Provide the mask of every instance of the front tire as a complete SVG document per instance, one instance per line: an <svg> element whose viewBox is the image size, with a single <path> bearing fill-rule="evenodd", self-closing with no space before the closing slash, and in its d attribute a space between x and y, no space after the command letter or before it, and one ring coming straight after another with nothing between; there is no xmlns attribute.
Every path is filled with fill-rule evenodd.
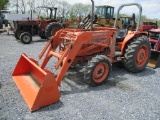
<svg viewBox="0 0 160 120"><path fill-rule="evenodd" d="M129 43L125 51L124 56L124 64L126 69L131 72L135 72L135 73L143 71L147 65L148 62L150 57L151 50L150 43L147 37L148 36L139 36L141 37L134 38L134 40Z"/></svg>
<svg viewBox="0 0 160 120"><path fill-rule="evenodd" d="M32 39L32 37L30 33L26 32L25 32L20 35L20 39L22 43L27 44L31 43Z"/></svg>
<svg viewBox="0 0 160 120"><path fill-rule="evenodd" d="M19 40L20 40L20 36L22 32L17 31L16 30L14 34L16 39Z"/></svg>
<svg viewBox="0 0 160 120"><path fill-rule="evenodd" d="M88 62L88 67L87 65L84 73L84 77L85 83L91 86L96 86L101 84L105 82L107 79L109 75L111 70L111 66L112 66L109 58L103 55L97 55L96 57L92 58L93 59Z"/></svg>

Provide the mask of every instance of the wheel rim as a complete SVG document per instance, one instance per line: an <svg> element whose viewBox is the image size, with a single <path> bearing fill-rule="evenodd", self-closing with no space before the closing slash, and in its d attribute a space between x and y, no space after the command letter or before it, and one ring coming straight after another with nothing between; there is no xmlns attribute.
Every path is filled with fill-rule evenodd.
<svg viewBox="0 0 160 120"><path fill-rule="evenodd" d="M142 67L146 62L148 58L148 47L145 45L144 45L140 47L137 53L136 62L136 63L138 67Z"/></svg>
<svg viewBox="0 0 160 120"><path fill-rule="evenodd" d="M23 41L25 42L29 42L30 41L30 37L26 35L23 37Z"/></svg>
<svg viewBox="0 0 160 120"><path fill-rule="evenodd" d="M54 27L51 31L51 36L55 34L60 28L58 27Z"/></svg>
<svg viewBox="0 0 160 120"><path fill-rule="evenodd" d="M107 63L105 62L101 62L103 63L99 63L94 69L93 74L93 78L94 82L99 83L105 80L109 72L109 67Z"/></svg>

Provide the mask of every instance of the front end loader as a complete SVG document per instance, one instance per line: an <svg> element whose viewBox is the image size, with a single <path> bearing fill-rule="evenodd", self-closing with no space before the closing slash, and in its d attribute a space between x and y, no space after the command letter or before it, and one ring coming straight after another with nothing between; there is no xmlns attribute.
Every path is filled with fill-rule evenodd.
<svg viewBox="0 0 160 120"><path fill-rule="evenodd" d="M62 29L56 32L56 34L50 38L46 45L38 57L43 61L40 64L37 59L29 58L26 54L22 54L20 58L12 75L12 77L17 86L31 111L33 111L50 104L55 103L60 99L60 92L58 88L62 81L65 74L71 66L81 63L88 60L88 65L85 66L84 79L85 83L91 86L95 86L104 83L107 79L111 71L112 63L117 62L123 62L127 70L133 72L140 72L144 70L148 62L150 53L150 44L147 38L147 33L139 32L139 26L137 27L136 31L132 31L128 32L123 29L118 30L116 27L116 22L118 18L119 11L125 6L136 5L139 9L139 20L138 25L139 25L142 9L141 5L135 3L131 4L125 4L120 6L117 13L118 13L115 21L114 28L106 27L93 27L93 20L94 2L95 1L91 0L92 4L92 8L91 21L90 29ZM49 70L45 68L51 57L58 61L54 64L54 69L58 71L58 74L53 73Z"/></svg>

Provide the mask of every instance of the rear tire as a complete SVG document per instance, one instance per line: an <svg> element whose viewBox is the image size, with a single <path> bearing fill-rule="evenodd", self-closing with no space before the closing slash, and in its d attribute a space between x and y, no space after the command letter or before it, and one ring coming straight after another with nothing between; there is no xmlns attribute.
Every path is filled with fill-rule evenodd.
<svg viewBox="0 0 160 120"><path fill-rule="evenodd" d="M48 24L45 30L45 35L48 40L51 36L55 35L55 33L59 30L63 28L64 27L60 24L55 22L51 22L53 23Z"/></svg>
<svg viewBox="0 0 160 120"><path fill-rule="evenodd" d="M125 51L124 56L124 64L126 69L131 72L140 72L144 70L149 60L151 51L150 43L147 37L148 36L141 36L134 39L134 40L129 43Z"/></svg>
<svg viewBox="0 0 160 120"><path fill-rule="evenodd" d="M111 66L112 66L109 58L103 55L97 55L96 57L92 58L93 59L88 62L88 66L86 66L84 74L84 77L85 83L91 86L96 86L101 84L105 82L107 79L109 75L111 70Z"/></svg>
<svg viewBox="0 0 160 120"><path fill-rule="evenodd" d="M20 37L21 42L25 44L29 44L32 40L32 37L30 33L26 32L25 32L21 34Z"/></svg>

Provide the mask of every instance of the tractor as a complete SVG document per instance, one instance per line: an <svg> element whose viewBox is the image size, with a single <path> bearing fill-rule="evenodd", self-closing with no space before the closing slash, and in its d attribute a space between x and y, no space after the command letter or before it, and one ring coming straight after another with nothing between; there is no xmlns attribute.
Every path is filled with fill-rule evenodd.
<svg viewBox="0 0 160 120"><path fill-rule="evenodd" d="M132 17L130 16L121 16L120 19L122 22L122 27L123 29L134 30L136 29L136 23L135 18L135 14L133 13Z"/></svg>
<svg viewBox="0 0 160 120"><path fill-rule="evenodd" d="M140 32L139 29L141 17L142 9L141 5L137 3L128 4L124 4L119 7L113 28L109 27L96 27L92 25L94 20L93 16L94 6L94 2L95 1L91 0L92 4L92 12L90 16L91 22L89 29L81 29L83 28L71 29L67 28L57 31L55 35L51 37L49 41L46 44L44 48L39 55L40 63L39 61L29 57L24 53L21 56L12 74L12 78L20 91L28 106L31 111L34 111L44 106L55 103L60 100L60 92L58 88L60 85L68 69L72 66L88 61L88 63L85 67L84 74L84 82L90 86L95 86L100 85L106 82L108 77L111 72L112 67L112 63L123 62L126 69L131 72L135 73L140 72L144 70L148 62L150 55L150 44L147 36L147 32ZM124 6L130 6L135 4L139 9L139 13L137 27L135 31L127 31L127 29L117 29L117 24L119 12ZM58 72L57 74L53 73L50 69L46 69L46 65L52 57L58 61L54 63L54 67Z"/></svg>
<svg viewBox="0 0 160 120"><path fill-rule="evenodd" d="M115 18L114 17L114 7L112 6L102 5L104 6L98 6L96 10L95 14L97 17L97 21L96 19L95 24L97 24L101 26L110 27L114 25ZM123 26L122 27L122 22L119 18L117 21L117 27L122 28Z"/></svg>
<svg viewBox="0 0 160 120"><path fill-rule="evenodd" d="M3 27L3 24L7 27L9 23L8 20L5 19L5 14L10 14L10 11L8 10L0 10L0 29L4 28Z"/></svg>
<svg viewBox="0 0 160 120"><path fill-rule="evenodd" d="M38 35L43 39L47 39L45 38L50 39L48 38L52 36L50 35L54 35L56 31L57 31L62 28L63 28L63 26L61 22L60 24L56 18L57 8L55 7L51 7L41 6L37 8L45 8L49 10L50 10L50 14L49 18L46 18L42 20L38 19L34 20L32 20L32 11L31 14L31 19L28 18L28 20L19 20L13 21L14 23L14 30L15 38L19 40L20 39L22 43L27 44L29 44L32 40L32 36L37 35ZM53 12L54 10L54 18L52 18Z"/></svg>
<svg viewBox="0 0 160 120"><path fill-rule="evenodd" d="M156 29L152 29L148 31L149 39L149 40L151 44L151 56L149 60L148 66L152 68L155 68L160 67L160 28Z"/></svg>
<svg viewBox="0 0 160 120"><path fill-rule="evenodd" d="M144 31L148 31L152 29L157 29L158 27L157 21L155 22L145 20L144 22L143 20L142 26L141 24L140 29L142 29Z"/></svg>
<svg viewBox="0 0 160 120"><path fill-rule="evenodd" d="M113 6L103 5L102 6L98 6L97 5L96 10L94 14L93 21L93 25L96 26L111 27L115 26L114 25L115 18L114 17L114 8ZM90 27L91 23L91 16L89 13L88 16L84 18L78 26L80 28L84 28L84 26L86 30L87 29ZM118 28L122 28L123 27L122 20L118 19L117 22L117 26Z"/></svg>

